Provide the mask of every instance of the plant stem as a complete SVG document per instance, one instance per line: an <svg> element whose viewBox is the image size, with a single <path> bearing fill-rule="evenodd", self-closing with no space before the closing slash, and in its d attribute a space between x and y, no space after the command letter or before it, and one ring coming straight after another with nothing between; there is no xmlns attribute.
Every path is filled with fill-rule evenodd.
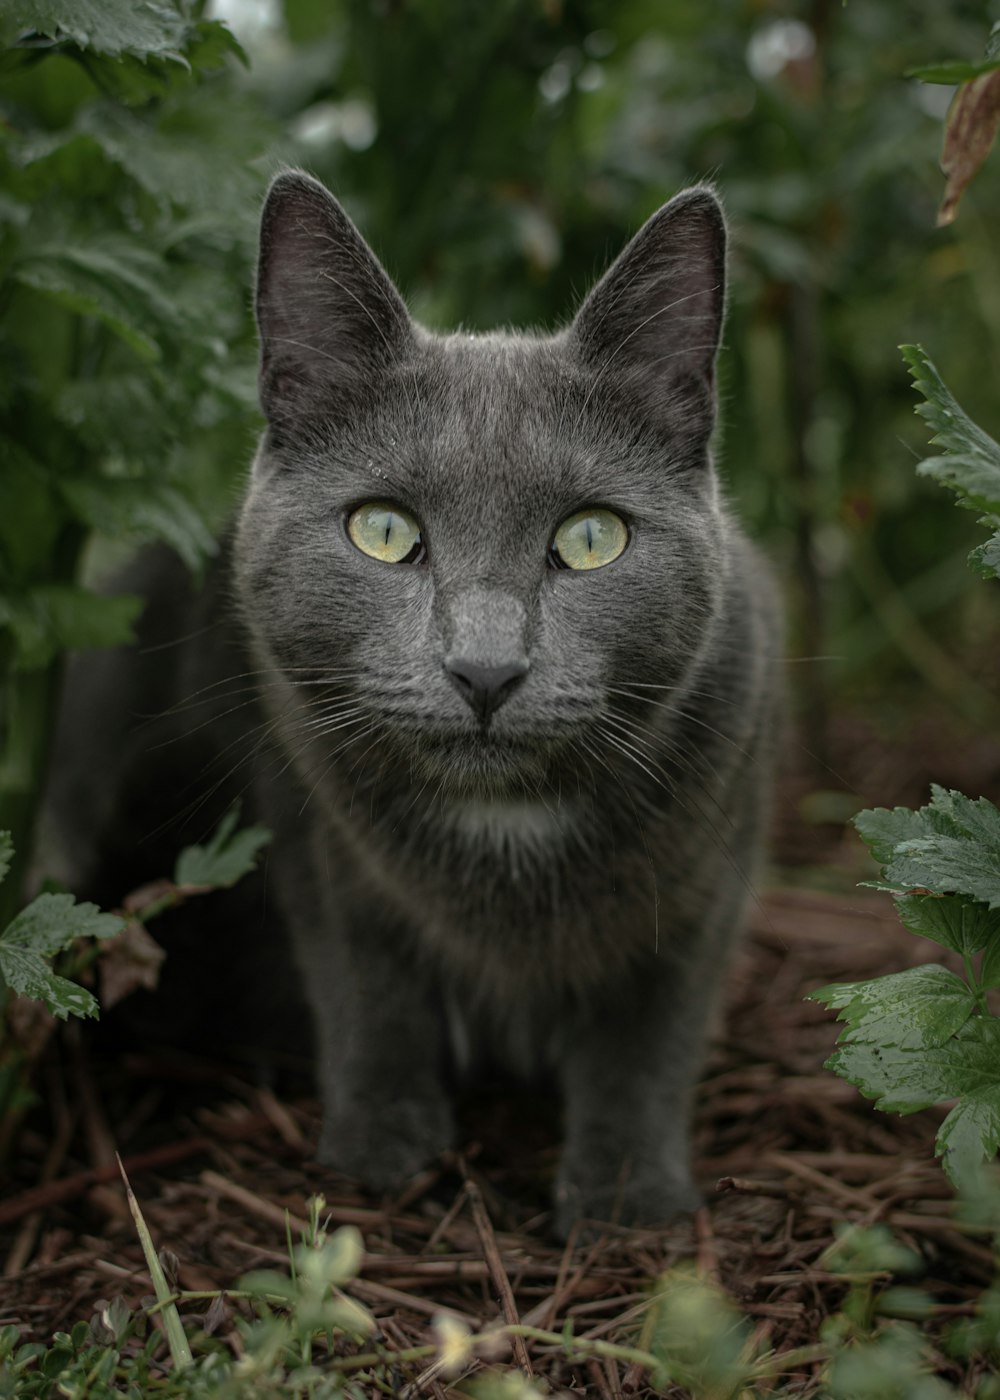
<svg viewBox="0 0 1000 1400"><path fill-rule="evenodd" d="M983 989L969 953L963 952L962 956L966 977L974 997L979 1014L987 1016L992 1015Z"/></svg>

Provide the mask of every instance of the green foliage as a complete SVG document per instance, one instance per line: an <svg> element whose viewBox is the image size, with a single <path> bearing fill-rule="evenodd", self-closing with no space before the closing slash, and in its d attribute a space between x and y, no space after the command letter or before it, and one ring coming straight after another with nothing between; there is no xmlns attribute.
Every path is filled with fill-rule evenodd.
<svg viewBox="0 0 1000 1400"><path fill-rule="evenodd" d="M846 1026L827 1065L885 1110L908 1113L939 1103L957 1100L940 1127L935 1145L951 1182L971 1187L986 1163L1000 1151L1000 1019L991 1013L986 993L1000 984L1000 810L984 796L975 800L933 784L931 801L920 809L876 809L859 813L853 822L881 869L880 878L863 883L893 893L903 926L953 952L962 960L964 978L939 965L929 964L859 984L832 984L811 995L835 1010ZM983 575L997 576L991 557L1000 553L1000 447L969 419L948 391L936 369L919 347L902 348L925 401L916 410L935 430L934 444L943 447L946 455L922 462L919 470L957 491L959 503L987 513L983 522L998 530L989 543L973 553L972 560Z"/></svg>
<svg viewBox="0 0 1000 1400"><path fill-rule="evenodd" d="M821 1264L849 1284L841 1311L826 1319L821 1342L778 1354L755 1347L749 1322L723 1291L684 1268L672 1271L653 1286L636 1345L574 1336L571 1325L560 1335L523 1324L492 1325L476 1333L455 1317L435 1318L435 1342L403 1349L381 1341L372 1315L349 1295L364 1260L361 1236L350 1226L329 1233L320 1222L326 1203L318 1196L309 1202L310 1225L298 1246L289 1243L289 1270L254 1272L223 1293L177 1293L148 1234L143 1246L153 1277L162 1281L154 1309L131 1309L120 1297L100 1306L92 1319L55 1335L50 1345L21 1345L16 1327L0 1329L0 1393L49 1398L84 1393L99 1400L122 1394L141 1400L153 1392L169 1400L238 1400L253 1396L318 1400L397 1392L430 1362L443 1377L462 1377L482 1354L495 1356L498 1342L518 1335L560 1350L578 1366L593 1358L640 1365L657 1394L681 1389L694 1400L745 1400L802 1393L800 1380L783 1387L777 1378L817 1363L825 1367L820 1393L829 1400L948 1400L959 1392L932 1375L933 1355L916 1327L891 1316L895 1310L922 1316L934 1302L916 1287L901 1288L894 1279L916 1273L922 1261L882 1225L842 1227ZM953 1329L947 1343L955 1357L989 1357L999 1341L996 1291L988 1289L976 1314ZM513 1367L476 1373L467 1390L479 1400L540 1400L549 1390ZM152 1310L184 1320L184 1364L165 1367L163 1336L147 1325ZM228 1302L239 1303L253 1314L233 1319L240 1340L235 1355L211 1335L228 1316ZM1000 1201L991 1191L990 1210L995 1214Z"/></svg>
<svg viewBox="0 0 1000 1400"><path fill-rule="evenodd" d="M854 823L882 868L882 879L865 882L893 893L904 926L959 955L965 970L964 979L940 965L928 964L859 984L833 984L814 993L814 998L837 1010L845 1028L827 1065L886 1111L909 1113L936 1103L959 1100L941 1125L936 1142L946 1172L954 1183L970 1181L982 1163L1000 1151L1000 1020L991 1015L984 995L1000 978L1000 812L985 799L975 801L935 786L930 804L918 811L877 809L859 814Z"/></svg>
<svg viewBox="0 0 1000 1400"><path fill-rule="evenodd" d="M271 834L266 828L254 826L236 830L239 817L239 806L234 806L225 816L207 845L187 847L179 854L174 877L175 885L181 887L212 888L228 888L253 869L258 852L270 840Z"/></svg>
<svg viewBox="0 0 1000 1400"><path fill-rule="evenodd" d="M1000 908L1000 811L985 798L974 800L932 784L932 802L917 811L877 809L859 814L853 821L877 861L883 863L882 879L864 882L874 888L898 892L924 889L937 894L958 894L984 903L990 911ZM934 921L938 935L935 941L948 943L950 920L957 916L954 904L947 907L946 914L934 917L926 913L926 906L910 903L903 907L910 920ZM995 928L1000 921L984 921L980 915L968 930L965 915L961 923L962 938Z"/></svg>
<svg viewBox="0 0 1000 1400"><path fill-rule="evenodd" d="M980 522L994 531L991 539L973 551L970 560L984 577L1000 577L1000 446L970 419L951 394L934 365L920 346L902 346L902 350L918 390L925 399L915 410L936 431L931 443L944 449L943 455L924 460L918 467L920 474L934 478L954 491L960 505L983 513ZM1000 58L994 66L1000 68Z"/></svg>
<svg viewBox="0 0 1000 1400"><path fill-rule="evenodd" d="M660 1362L650 1378L654 1387L665 1389L670 1383L679 1384L696 1395L735 1396L744 1391L754 1372L749 1324L729 1298L718 1289L687 1271L679 1270L665 1276L658 1282L643 1329L643 1341Z"/></svg>
<svg viewBox="0 0 1000 1400"><path fill-rule="evenodd" d="M65 650L128 642L139 600L104 596L83 584L84 566L107 538L117 545L164 541L196 568L215 551L213 530L228 508L233 466L243 454L247 417L253 406L252 343L244 293L251 274L254 203L260 182L247 163L269 147L274 128L232 91L226 66L243 52L224 24L204 18L199 0L8 0L0 17L0 306L0 824L12 830L18 855L2 911L12 914L31 847L34 811L55 699L58 661Z"/></svg>
<svg viewBox="0 0 1000 1400"><path fill-rule="evenodd" d="M53 1015L65 1020L70 1015L81 1017L97 1016L97 1001L86 989L53 972L50 960L82 939L106 940L124 928L124 921L117 916L101 913L94 904L76 902L71 894L45 893L38 896L0 932L0 1032L2 1028L3 993L5 988L14 994L42 1000ZM13 846L9 832L0 834L0 881L6 873L13 858Z"/></svg>
<svg viewBox="0 0 1000 1400"><path fill-rule="evenodd" d="M907 69L906 76L918 78L925 82L935 84L954 85L970 81L984 74L1000 69L1000 21L993 25L986 47L984 59L976 64L956 59Z"/></svg>

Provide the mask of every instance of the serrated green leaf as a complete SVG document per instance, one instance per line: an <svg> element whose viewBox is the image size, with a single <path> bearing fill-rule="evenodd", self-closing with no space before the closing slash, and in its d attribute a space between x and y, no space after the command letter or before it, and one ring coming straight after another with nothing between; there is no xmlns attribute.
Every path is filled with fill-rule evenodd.
<svg viewBox="0 0 1000 1400"><path fill-rule="evenodd" d="M975 838L938 837L905 843L886 868L884 877L887 884L895 890L925 889L942 894L949 893L963 895L986 904L989 909L1000 909L1000 845L989 845Z"/></svg>
<svg viewBox="0 0 1000 1400"><path fill-rule="evenodd" d="M70 893L46 893L38 896L17 915L0 935L0 947L8 948L14 946L32 951L45 958L67 949L77 938L93 938L101 940L114 936L124 927L124 920L118 916L105 913L92 903L77 903Z"/></svg>
<svg viewBox="0 0 1000 1400"><path fill-rule="evenodd" d="M11 833L7 831L0 831L0 883L3 880L10 868L13 859L14 849Z"/></svg>
<svg viewBox="0 0 1000 1400"><path fill-rule="evenodd" d="M114 936L124 927L124 920L117 916L103 913L93 904L76 902L70 894L42 894L22 910L0 935L0 976L15 994L43 1001L54 1015L64 1019L68 1016L91 1017L98 1015L98 1002L87 990L53 972L46 961L81 938L105 939Z"/></svg>
<svg viewBox="0 0 1000 1400"><path fill-rule="evenodd" d="M76 312L98 318L145 360L154 361L161 357L159 338L183 333L176 306L167 292L171 273L161 257L132 238L109 234L98 245L44 243L11 267L10 277Z"/></svg>
<svg viewBox="0 0 1000 1400"><path fill-rule="evenodd" d="M910 931L928 938L965 956L972 955L986 946L994 936L1000 941L1000 911L991 911L981 904L969 902L958 896L916 895L898 896L895 902L901 921Z"/></svg>
<svg viewBox="0 0 1000 1400"><path fill-rule="evenodd" d="M198 514L177 488L165 482L157 481L103 478L67 477L59 483L59 490L77 518L113 539L138 542L161 541L170 545L193 570L217 551L216 541Z"/></svg>
<svg viewBox="0 0 1000 1400"><path fill-rule="evenodd" d="M244 162L255 115L250 111L240 141L205 142L198 128L189 130L185 121L191 101L185 93L174 98L166 112L162 103L156 110L156 123L145 110L134 113L119 102L92 102L81 108L70 125L55 131L31 131L13 136L6 145L10 158L32 176L33 186L65 188L68 182L77 188L98 165L122 171L156 201L161 211L183 208L198 214L217 235L221 227L228 240L240 236L249 245L253 243L259 179ZM214 111L199 89L197 112L202 123L210 121ZM267 147L269 132L259 130L260 148ZM230 108L234 94L228 92Z"/></svg>
<svg viewBox="0 0 1000 1400"><path fill-rule="evenodd" d="M950 834L954 829L944 814L930 806L915 811L902 807L891 809L871 809L857 813L851 821L868 846L875 860L885 866L902 843L921 837L933 835L940 831Z"/></svg>
<svg viewBox="0 0 1000 1400"><path fill-rule="evenodd" d="M99 1010L97 1000L84 988L54 973L39 954L28 949L8 944L0 939L0 977L15 994L44 1002L55 1016L64 1019L71 1015L78 1017L97 1017Z"/></svg>
<svg viewBox="0 0 1000 1400"><path fill-rule="evenodd" d="M935 433L931 444L945 448L945 455L924 460L916 468L920 474L932 477L955 492L962 506L1000 517L1000 446L967 415L951 394L933 363L920 346L906 345L900 347L917 389L926 400L915 411L930 424ZM973 566L988 575L996 572L1000 561L1000 539L977 548L970 557Z"/></svg>
<svg viewBox="0 0 1000 1400"><path fill-rule="evenodd" d="M942 1158L942 1166L949 1179L959 1188L974 1175L984 1162L992 1160L1000 1149L1000 1072L996 1083L964 1094L943 1122L936 1138L936 1150Z"/></svg>
<svg viewBox="0 0 1000 1400"><path fill-rule="evenodd" d="M839 1044L863 1044L892 1047L908 1051L942 1046L953 1036L975 1011L975 1001L967 983L940 965L928 964L865 982L853 984L832 984L812 994L812 998L839 1009L838 1020L847 1023Z"/></svg>
<svg viewBox="0 0 1000 1400"><path fill-rule="evenodd" d="M889 813L883 809L859 814L854 822L883 867L881 880L864 883L897 893L924 890L939 894L958 894L983 903L990 909L1000 908L1000 811L985 798L973 800L960 793L934 786L931 804L914 813L900 807Z"/></svg>
<svg viewBox="0 0 1000 1400"><path fill-rule="evenodd" d="M862 1042L843 1045L827 1062L827 1066L855 1085L882 1110L908 1113L967 1094L981 1095L1000 1085L1000 1019L977 1016L969 1019L951 1039L937 1048L907 1049L892 1045L874 1045Z"/></svg>
<svg viewBox="0 0 1000 1400"><path fill-rule="evenodd" d="M0 30L3 42L10 46L20 35L31 32L50 38L70 41L82 48L113 56L129 53L139 57L154 56L184 62L182 51L191 23L177 6L167 0L6 0Z"/></svg>
<svg viewBox="0 0 1000 1400"><path fill-rule="evenodd" d="M825 1066L852 1084L879 1109L904 1114L918 1111L943 1100L959 1097L951 1067L927 1062L923 1052L861 1043L841 1047L825 1062Z"/></svg>
<svg viewBox="0 0 1000 1400"><path fill-rule="evenodd" d="M991 528L996 527L995 533L983 544L973 549L968 558L973 568L985 578L1000 578L1000 517L990 515L980 519L979 523L987 525Z"/></svg>
<svg viewBox="0 0 1000 1400"><path fill-rule="evenodd" d="M926 401L914 410L929 423L935 434L931 444L945 447L950 457L934 461L942 463L941 474L951 472L956 480L947 482L964 493L978 496L1000 508L1000 446L966 414L948 389L936 367L921 346L903 345L901 349L917 389Z"/></svg>
<svg viewBox="0 0 1000 1400"><path fill-rule="evenodd" d="M202 886L227 888L235 883L254 868L257 854L271 838L271 831L255 825L235 832L239 814L239 807L234 807L225 816L211 839L206 845L188 847L181 851L175 868L174 883L180 886Z"/></svg>
<svg viewBox="0 0 1000 1400"><path fill-rule="evenodd" d="M15 595L0 596L0 626L9 628L15 643L15 663L18 669L28 670L45 667L60 651L119 645L133 640L132 624L143 606L141 598L124 595L111 597L99 596L77 587L53 584L40 586Z"/></svg>
<svg viewBox="0 0 1000 1400"><path fill-rule="evenodd" d="M53 241L35 247L10 269L11 278L85 314L96 316L148 361L161 358L156 336L181 335L184 327L169 289L169 269L160 256L138 240L121 234L106 234L99 243L78 241L60 245Z"/></svg>

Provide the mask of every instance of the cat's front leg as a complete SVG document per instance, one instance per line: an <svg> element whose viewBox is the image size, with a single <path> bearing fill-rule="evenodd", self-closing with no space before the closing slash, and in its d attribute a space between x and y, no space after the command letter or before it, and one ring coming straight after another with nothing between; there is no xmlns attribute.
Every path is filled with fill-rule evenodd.
<svg viewBox="0 0 1000 1400"><path fill-rule="evenodd" d="M429 975L410 958L406 940L374 901L361 906L341 902L319 922L296 922L296 945L315 1024L318 1084L323 1104L323 1124L317 1152L320 1161L374 1190L390 1189L412 1176L454 1143L452 1106L446 1084L446 1045L440 1001Z"/></svg>
<svg viewBox="0 0 1000 1400"><path fill-rule="evenodd" d="M628 1225L658 1226L695 1209L701 1203L690 1172L690 1103L701 1064L706 1023L713 1006L716 975L707 978L700 959L671 959L653 957L633 980L574 1016L562 1060L566 1131L564 1149L556 1189L556 1230L563 1238L579 1219L606 1220Z"/></svg>

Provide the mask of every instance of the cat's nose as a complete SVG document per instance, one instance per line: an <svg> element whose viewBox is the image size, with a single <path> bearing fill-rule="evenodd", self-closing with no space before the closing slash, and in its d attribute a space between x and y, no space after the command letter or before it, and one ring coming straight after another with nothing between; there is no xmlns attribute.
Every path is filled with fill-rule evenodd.
<svg viewBox="0 0 1000 1400"><path fill-rule="evenodd" d="M507 700L522 681L529 668L527 660L519 660L497 665L489 665L459 657L451 657L445 660L445 668L450 680L483 723Z"/></svg>

